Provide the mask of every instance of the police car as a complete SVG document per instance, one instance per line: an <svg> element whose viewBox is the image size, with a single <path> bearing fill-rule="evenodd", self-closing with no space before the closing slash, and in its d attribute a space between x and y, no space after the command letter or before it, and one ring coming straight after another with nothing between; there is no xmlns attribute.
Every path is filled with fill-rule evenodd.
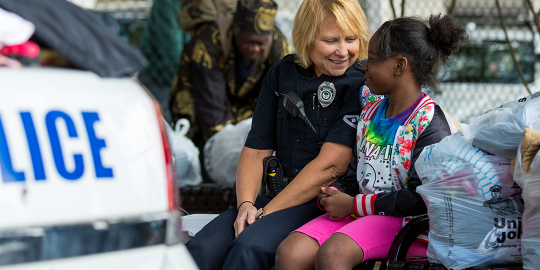
<svg viewBox="0 0 540 270"><path fill-rule="evenodd" d="M128 79L103 79L91 72L70 70L39 68L26 68L15 70L1 68L0 76L0 269L64 270L71 269L198 269L182 242L178 193L174 182L171 156L159 106L136 81Z"/></svg>

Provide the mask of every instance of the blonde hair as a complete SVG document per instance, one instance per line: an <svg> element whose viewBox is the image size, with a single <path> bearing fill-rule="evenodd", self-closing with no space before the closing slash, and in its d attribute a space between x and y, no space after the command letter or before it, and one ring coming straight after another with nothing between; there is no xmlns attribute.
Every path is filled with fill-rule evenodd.
<svg viewBox="0 0 540 270"><path fill-rule="evenodd" d="M304 0L295 16L292 33L293 45L295 47L296 59L296 63L306 69L310 67L313 63L310 56L310 48L319 32L324 19L330 16L334 16L339 27L345 35L359 37L359 50L358 59L363 59L367 57L369 38L369 26L365 14L362 9L357 0Z"/></svg>

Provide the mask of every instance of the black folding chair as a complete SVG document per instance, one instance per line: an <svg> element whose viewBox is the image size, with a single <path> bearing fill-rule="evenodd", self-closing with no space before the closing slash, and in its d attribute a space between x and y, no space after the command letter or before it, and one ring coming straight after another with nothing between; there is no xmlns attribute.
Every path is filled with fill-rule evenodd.
<svg viewBox="0 0 540 270"><path fill-rule="evenodd" d="M417 257L411 258L406 257L408 250L417 237L424 232L429 231L429 219L427 215L425 215L414 219L404 226L399 232L393 242L387 258L386 260L375 260L367 261L353 268L353 270L449 270L441 264L433 264L429 262L427 257ZM521 264L509 264L507 265L475 266L467 269L476 270L514 270L523 269Z"/></svg>

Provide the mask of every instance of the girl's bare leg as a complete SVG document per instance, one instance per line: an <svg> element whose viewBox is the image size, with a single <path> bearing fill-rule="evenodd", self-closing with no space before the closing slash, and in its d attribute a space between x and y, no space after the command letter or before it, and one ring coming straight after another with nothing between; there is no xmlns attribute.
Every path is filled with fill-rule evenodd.
<svg viewBox="0 0 540 270"><path fill-rule="evenodd" d="M311 270L315 269L315 259L319 246L318 242L314 239L302 233L294 232L285 239L278 247L276 254L276 262L275 266L276 270L285 270L289 269L302 270Z"/></svg>
<svg viewBox="0 0 540 270"><path fill-rule="evenodd" d="M315 264L317 270L325 270L344 269L349 270L362 262L364 255L363 251L357 243L347 235L340 233L335 233L321 245L317 253Z"/></svg>

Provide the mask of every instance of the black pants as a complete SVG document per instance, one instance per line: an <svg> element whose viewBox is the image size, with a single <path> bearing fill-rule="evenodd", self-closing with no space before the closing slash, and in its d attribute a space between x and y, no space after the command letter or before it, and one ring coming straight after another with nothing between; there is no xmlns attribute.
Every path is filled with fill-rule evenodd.
<svg viewBox="0 0 540 270"><path fill-rule="evenodd" d="M187 247L197 264L201 270L234 269L250 270L254 269L271 269L275 263L275 253L278 246L292 231L324 213L318 207L315 199L305 204L266 215L249 226L235 239L234 225L237 215L236 207L230 209L221 214L209 223L187 243ZM272 199L268 196L262 195L257 198L255 204L257 208L263 207Z"/></svg>

